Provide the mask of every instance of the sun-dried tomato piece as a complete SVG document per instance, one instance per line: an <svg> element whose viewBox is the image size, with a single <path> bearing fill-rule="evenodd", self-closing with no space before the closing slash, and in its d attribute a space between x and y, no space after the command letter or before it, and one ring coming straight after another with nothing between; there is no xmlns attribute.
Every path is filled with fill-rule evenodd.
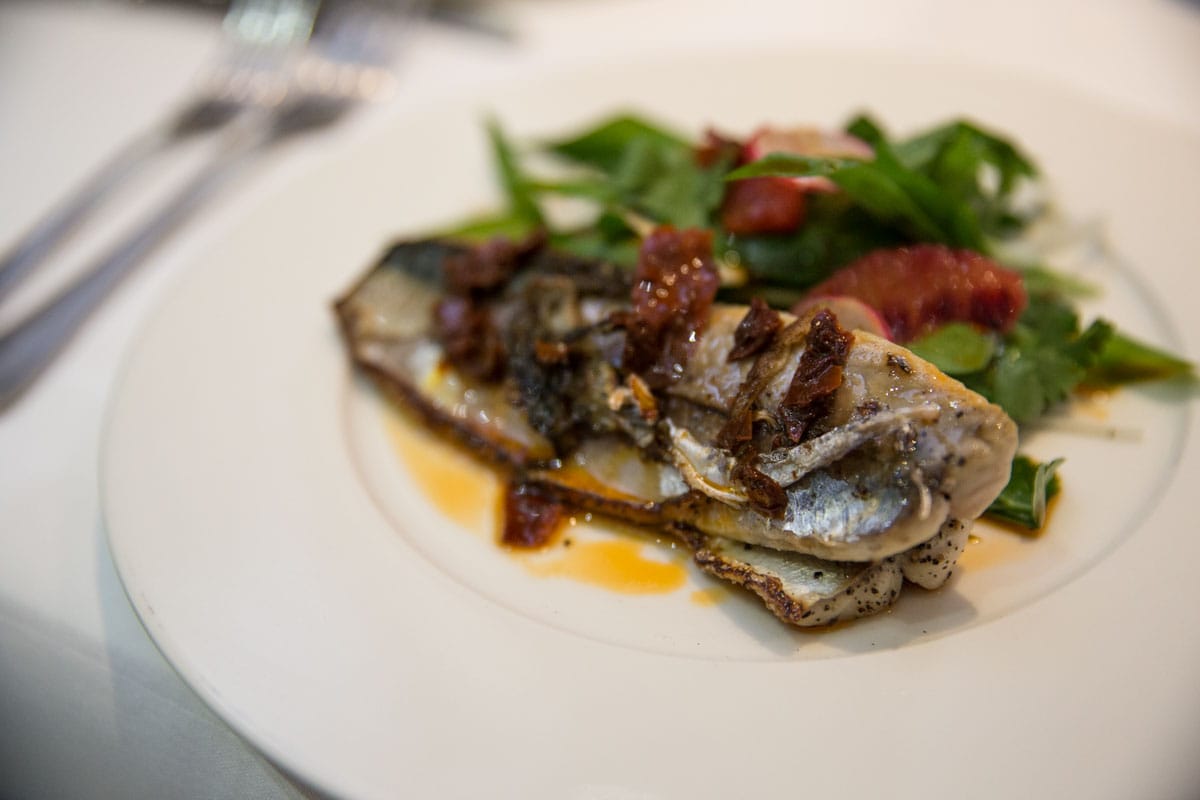
<svg viewBox="0 0 1200 800"><path fill-rule="evenodd" d="M1027 304L1027 297L1020 275L977 252L934 244L921 244L907 247L876 250L853 262L810 290L809 296L840 295L855 297L876 309L883 316L897 342L911 341L949 322L964 322L1003 332L1010 330Z"/></svg>
<svg viewBox="0 0 1200 800"><path fill-rule="evenodd" d="M524 259L543 245L545 241L545 233L539 231L518 242L499 236L465 250L447 256L442 265L443 275L447 292L459 294L478 292L489 292L503 287L517 270Z"/></svg>
<svg viewBox="0 0 1200 800"><path fill-rule="evenodd" d="M755 355L767 347L783 324L782 320L778 312L770 307L760 298L756 296L751 301L750 307L734 331L734 343L726 359L731 362Z"/></svg>
<svg viewBox="0 0 1200 800"><path fill-rule="evenodd" d="M528 549L544 546L554 537L565 517L565 508L556 498L533 484L510 482L504 496L502 543L506 545Z"/></svg>
<svg viewBox="0 0 1200 800"><path fill-rule="evenodd" d="M727 185L720 210L721 224L728 232L743 235L790 232L800 226L805 218L806 202L803 189L789 178L771 177L761 177L732 181Z"/></svg>
<svg viewBox="0 0 1200 800"><path fill-rule="evenodd" d="M752 507L770 516L780 517L786 509L788 500L786 490L776 481L759 470L751 462L750 458L737 460L731 476L742 485Z"/></svg>
<svg viewBox="0 0 1200 800"><path fill-rule="evenodd" d="M485 306L466 296L449 295L439 300L433 308L433 334L441 345L447 361L470 375L484 381L495 381L503 376L505 367L505 351L501 336Z"/></svg>
<svg viewBox="0 0 1200 800"><path fill-rule="evenodd" d="M704 139L695 150L695 162L702 167L710 167L724 161L735 167L744 163L742 159L744 146L742 142L719 133L711 128L705 131Z"/></svg>
<svg viewBox="0 0 1200 800"><path fill-rule="evenodd" d="M852 334L840 328L836 317L825 308L815 314L810 324L805 346L787 391L779 406L778 417L787 441L792 444L799 443L812 425L828 413L833 395L842 383L843 371L853 339Z"/></svg>
<svg viewBox="0 0 1200 800"><path fill-rule="evenodd" d="M680 376L699 333L704 329L720 281L712 257L712 232L701 229L677 229L665 225L653 231L642 243L632 291L632 313L625 317L626 338L622 362L624 368L637 373L653 388L662 388Z"/></svg>

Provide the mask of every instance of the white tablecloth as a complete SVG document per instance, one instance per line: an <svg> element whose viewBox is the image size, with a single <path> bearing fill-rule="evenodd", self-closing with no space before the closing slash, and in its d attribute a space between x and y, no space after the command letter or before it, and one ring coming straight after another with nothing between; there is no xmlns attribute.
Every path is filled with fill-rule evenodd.
<svg viewBox="0 0 1200 800"><path fill-rule="evenodd" d="M857 0L837 3L547 0L488 4L487 19L511 30L511 39L436 23L417 30L405 60L402 90L389 104L360 115L337 130L280 150L166 245L124 286L34 389L0 418L0 798L264 798L304 796L306 790L279 773L201 704L157 652L133 613L113 568L99 509L97 463L107 398L118 380L121 358L166 285L246 210L334 147L370 132L408 104L480 81L692 41L787 42L802 46L869 48L1002 67L1058 82L1153 117L1200 129L1200 3L1183 0L1007 0L1003 2ZM216 45L218 15L188 5L44 2L0 4L0 246L14 238L119 143L162 114L180 97ZM14 320L145 205L134 193L116 211L105 216L0 312L0 329ZM186 162L187 152L140 187L149 197Z"/></svg>

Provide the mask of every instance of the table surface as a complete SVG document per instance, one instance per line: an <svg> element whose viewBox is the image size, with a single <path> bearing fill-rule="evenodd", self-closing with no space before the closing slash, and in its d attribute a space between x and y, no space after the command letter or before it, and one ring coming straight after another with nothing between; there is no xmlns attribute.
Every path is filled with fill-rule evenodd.
<svg viewBox="0 0 1200 800"><path fill-rule="evenodd" d="M313 793L279 772L202 704L162 658L136 618L115 573L99 509L97 465L104 415L124 354L167 285L246 211L333 149L373 131L410 105L482 82L584 62L601 62L665 43L712 40L870 49L1005 68L1064 85L1150 116L1200 130L1200 3L1177 0L1056 0L989 2L855 0L837 3L743 1L737 4L659 0L520 2L490 2L471 19L482 27L433 21L414 30L397 96L334 130L280 149L152 255L151 261L123 286L30 393L0 419L0 798L303 797ZM218 13L188 4L109 2L0 3L0 213L0 247L12 241L104 156L171 108L212 53L218 37ZM82 260L148 206L199 153L182 152L132 191L0 309L0 331L54 289Z"/></svg>

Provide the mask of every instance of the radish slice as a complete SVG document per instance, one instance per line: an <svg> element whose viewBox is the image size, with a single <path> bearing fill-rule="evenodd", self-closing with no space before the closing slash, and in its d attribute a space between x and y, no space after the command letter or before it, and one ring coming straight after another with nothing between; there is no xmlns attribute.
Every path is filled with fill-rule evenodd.
<svg viewBox="0 0 1200 800"><path fill-rule="evenodd" d="M839 324L844 328L864 331L889 340L893 339L892 331L883 317L875 308L856 298L848 296L828 295L824 296L807 297L799 301L792 307L791 312L799 317L823 308L830 310L837 318Z"/></svg>
<svg viewBox="0 0 1200 800"><path fill-rule="evenodd" d="M746 143L743 149L743 159L747 162L753 162L773 153L802 156L870 160L874 155L871 147L859 138L843 132L809 127L782 129L767 126L756 131ZM821 175L790 178L803 192L835 192L839 188L828 178Z"/></svg>

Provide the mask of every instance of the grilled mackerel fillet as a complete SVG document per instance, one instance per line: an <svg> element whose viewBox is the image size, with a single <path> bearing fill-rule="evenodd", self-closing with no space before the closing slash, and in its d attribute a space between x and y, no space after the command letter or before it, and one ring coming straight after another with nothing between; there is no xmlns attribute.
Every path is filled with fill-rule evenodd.
<svg viewBox="0 0 1200 800"><path fill-rule="evenodd" d="M464 281L461 270L487 261L475 249L447 240L396 243L335 305L351 360L389 394L434 426L508 470L512 481L556 502L662 528L686 544L703 570L751 590L784 621L801 626L824 625L878 612L895 601L906 581L934 589L948 579L973 523L1006 484L1017 438L1015 425L1000 409L898 345L862 331L843 332L828 312L799 318L779 313L770 333L751 355L730 359L731 351L744 344L748 307L712 304L686 338L661 348L679 358L640 370L629 367L637 320L629 317L632 278L627 271L555 252L536 243L503 251L503 269ZM803 433L797 436L785 410L798 375L811 373L826 392L801 410ZM821 341L840 342L839 364L812 364Z"/></svg>

